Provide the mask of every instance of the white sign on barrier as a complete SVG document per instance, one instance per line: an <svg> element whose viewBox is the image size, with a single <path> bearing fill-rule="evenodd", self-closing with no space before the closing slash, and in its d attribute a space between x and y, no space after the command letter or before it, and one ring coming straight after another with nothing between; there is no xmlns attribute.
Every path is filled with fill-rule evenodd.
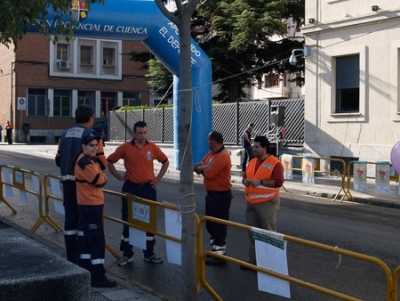
<svg viewBox="0 0 400 301"><path fill-rule="evenodd" d="M10 168L4 167L2 169L2 178L3 182L8 184L12 184L11 177L11 175L10 177L12 171ZM5 196L9 197L13 197L13 194L12 187L8 185L5 185Z"/></svg>
<svg viewBox="0 0 400 301"><path fill-rule="evenodd" d="M315 158L311 157L303 157L302 164L302 182L305 184L315 184L314 172L315 162Z"/></svg>
<svg viewBox="0 0 400 301"><path fill-rule="evenodd" d="M129 244L145 250L146 248L147 250L146 241L146 232L135 228L129 227Z"/></svg>
<svg viewBox="0 0 400 301"><path fill-rule="evenodd" d="M150 206L144 204L138 203L134 202L136 203L132 203L132 207L133 213L132 218L143 222L148 223L150 222Z"/></svg>
<svg viewBox="0 0 400 301"><path fill-rule="evenodd" d="M284 154L281 157L281 162L284 168L284 179L287 180L293 180L293 157L292 155Z"/></svg>
<svg viewBox="0 0 400 301"><path fill-rule="evenodd" d="M376 171L375 180L376 184L375 189L376 192L383 193L387 194L390 193L390 162L383 161L380 161L376 162Z"/></svg>
<svg viewBox="0 0 400 301"><path fill-rule="evenodd" d="M60 187L60 183L59 179L54 178L50 178L50 184L52 192L53 195L58 198L63 198L62 195Z"/></svg>
<svg viewBox="0 0 400 301"><path fill-rule="evenodd" d="M252 234L255 241L255 248L256 252L257 266L285 275L288 275L287 253L287 241L283 239L283 235L279 233L252 227ZM259 290L278 295L290 298L290 284L289 282L258 271L257 276Z"/></svg>
<svg viewBox="0 0 400 301"><path fill-rule="evenodd" d="M20 201L24 203L27 203L28 201L27 195L25 191L21 190L19 190L20 196Z"/></svg>
<svg viewBox="0 0 400 301"><path fill-rule="evenodd" d="M182 222L178 211L165 208L165 229L167 235L175 237L181 240ZM169 263L180 265L182 264L181 259L181 244L177 242L173 241L167 239L166 241L167 259Z"/></svg>
<svg viewBox="0 0 400 301"><path fill-rule="evenodd" d="M56 212L65 216L65 210L63 204L63 202L62 201L54 200L54 204L55 212Z"/></svg>
<svg viewBox="0 0 400 301"><path fill-rule="evenodd" d="M367 161L356 161L358 162L354 162L353 170L354 180L354 190L358 191L367 192L368 189L367 184Z"/></svg>

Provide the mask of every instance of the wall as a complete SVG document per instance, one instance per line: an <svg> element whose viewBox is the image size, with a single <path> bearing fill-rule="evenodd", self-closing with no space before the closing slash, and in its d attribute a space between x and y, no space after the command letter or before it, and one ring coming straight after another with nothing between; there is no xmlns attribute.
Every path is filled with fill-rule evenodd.
<svg viewBox="0 0 400 301"><path fill-rule="evenodd" d="M313 18L317 19L317 24L305 26L302 31L306 37L306 45L310 45L312 49L312 55L306 59L306 63L305 126L305 147L307 151L321 157L337 156L358 158L362 160L377 161L390 161L390 152L393 146L400 138L399 95L398 91L399 73L400 30L398 26L400 19L399 5L391 1L363 1L361 6L359 1L307 1L306 6L306 20ZM356 53L360 54L360 113L344 114L335 114L335 57ZM377 12L372 12L371 5L379 4L382 9Z"/></svg>
<svg viewBox="0 0 400 301"><path fill-rule="evenodd" d="M49 77L49 42L49 37L37 34L27 34L18 44L18 50L16 54L15 71L13 74L17 87L15 91L11 92L11 77L10 66L13 59L13 50L5 50L4 46L0 46L0 68L5 70L4 77L0 82L1 93L0 98L1 108L0 123L1 125L10 113L9 105L12 97L16 102L16 97L27 97L27 88L60 88L90 90L98 90L112 92L116 92L133 91L141 93L142 104L149 104L149 90L144 77L145 70L141 70L142 63L134 62L130 60L130 56L122 55L122 80L100 80L53 77ZM31 131L30 134L40 136L51 136L49 142L54 141L54 136L56 136L65 129L73 125L76 120L72 117L35 117L27 116L27 111L16 111L14 107L13 121L15 130L21 130L24 123L29 123ZM136 41L124 41L122 44L122 53L126 53L130 51L143 52L148 52L147 48L140 42ZM24 141L24 135L16 135L17 140Z"/></svg>

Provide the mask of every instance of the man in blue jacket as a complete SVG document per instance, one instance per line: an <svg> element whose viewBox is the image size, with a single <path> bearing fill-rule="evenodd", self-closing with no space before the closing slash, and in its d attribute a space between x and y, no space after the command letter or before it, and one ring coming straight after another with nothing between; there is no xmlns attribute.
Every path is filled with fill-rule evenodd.
<svg viewBox="0 0 400 301"><path fill-rule="evenodd" d="M73 161L80 152L82 143L81 138L94 132L92 129L94 118L93 109L86 105L80 105L75 112L76 125L63 132L59 140L59 145L55 160L58 167L60 167L61 177L61 182L63 186L64 207L65 211L64 234L65 243L67 258L70 262L78 263L77 236L77 231L79 222L79 218L74 170ZM103 141L100 141L96 155L100 160L103 170L107 168L107 163L103 148Z"/></svg>

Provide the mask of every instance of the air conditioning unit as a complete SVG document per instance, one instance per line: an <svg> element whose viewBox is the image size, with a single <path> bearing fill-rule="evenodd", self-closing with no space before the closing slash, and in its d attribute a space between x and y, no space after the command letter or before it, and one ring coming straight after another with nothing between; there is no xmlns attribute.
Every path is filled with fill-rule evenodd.
<svg viewBox="0 0 400 301"><path fill-rule="evenodd" d="M57 60L57 64L59 69L70 69L70 62L65 60Z"/></svg>

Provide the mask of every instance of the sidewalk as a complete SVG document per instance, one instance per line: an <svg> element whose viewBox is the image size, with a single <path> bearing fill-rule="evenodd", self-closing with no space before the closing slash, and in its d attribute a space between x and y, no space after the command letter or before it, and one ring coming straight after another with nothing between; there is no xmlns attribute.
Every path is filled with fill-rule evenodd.
<svg viewBox="0 0 400 301"><path fill-rule="evenodd" d="M113 288L91 288L90 299L92 301L130 301L134 300L149 301L171 300L168 296L164 296L148 287L146 287L137 283L133 284L125 280L123 275L117 275L119 274L117 270L113 271L107 270L107 277L117 282L117 286ZM19 241L22 241L26 239L31 239L43 246L49 253L54 253L61 258L65 251L64 249L43 238L28 231L12 223L1 217L0 218L0 230L8 231L10 235ZM44 263L38 262L37 256L33 256L31 259L31 265L39 267ZM17 265L14 265L13 273L19 275L19 270ZM23 275L20 275L18 281L23 282ZM27 272L26 268L21 268L21 272ZM7 246L8 242L3 241L3 245ZM61 271L58 276L62 275ZM8 249L12 249L10 245Z"/></svg>

